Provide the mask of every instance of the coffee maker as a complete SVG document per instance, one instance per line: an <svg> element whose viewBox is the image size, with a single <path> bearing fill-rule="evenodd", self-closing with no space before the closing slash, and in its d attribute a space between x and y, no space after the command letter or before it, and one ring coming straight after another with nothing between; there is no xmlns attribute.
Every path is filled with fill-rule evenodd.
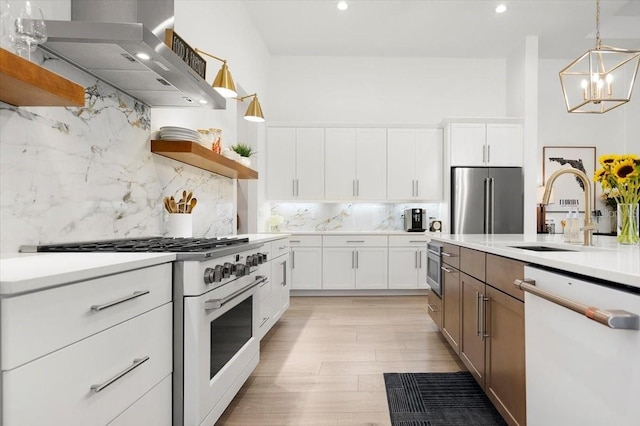
<svg viewBox="0 0 640 426"><path fill-rule="evenodd" d="M406 209L404 212L404 227L407 232L425 232L427 223L426 218L426 210L421 208L414 208L412 209Z"/></svg>

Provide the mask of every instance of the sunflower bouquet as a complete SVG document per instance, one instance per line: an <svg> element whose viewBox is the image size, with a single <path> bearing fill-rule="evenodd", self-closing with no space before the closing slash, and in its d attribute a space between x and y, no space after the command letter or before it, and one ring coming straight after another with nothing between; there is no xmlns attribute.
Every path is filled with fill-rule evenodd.
<svg viewBox="0 0 640 426"><path fill-rule="evenodd" d="M618 224L618 242L625 244L637 244L639 240L637 219L640 199L640 157L635 154L626 154L622 155L606 154L599 158L601 168L594 173L594 181L600 183L608 199L613 199L619 207Z"/></svg>

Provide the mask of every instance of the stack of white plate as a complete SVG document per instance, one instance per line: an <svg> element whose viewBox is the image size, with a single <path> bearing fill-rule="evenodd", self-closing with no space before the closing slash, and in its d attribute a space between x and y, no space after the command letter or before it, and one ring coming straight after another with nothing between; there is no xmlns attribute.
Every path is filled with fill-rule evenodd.
<svg viewBox="0 0 640 426"><path fill-rule="evenodd" d="M186 141L190 141L199 143L203 143L200 133L194 130L189 129L180 127L167 126L165 127L161 127L159 131L159 138L165 140Z"/></svg>

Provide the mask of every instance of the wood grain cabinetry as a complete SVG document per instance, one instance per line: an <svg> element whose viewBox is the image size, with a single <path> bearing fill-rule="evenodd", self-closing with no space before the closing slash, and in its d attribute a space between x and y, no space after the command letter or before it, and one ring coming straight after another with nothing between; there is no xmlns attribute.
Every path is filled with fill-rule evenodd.
<svg viewBox="0 0 640 426"><path fill-rule="evenodd" d="M514 280L524 276L525 263L463 247L452 248L448 243L443 250L448 250L452 256L443 259L444 266L455 273L444 273L443 310L443 334L501 414L510 425L526 425L526 397L524 335L524 298L522 292L513 286ZM455 250L459 250L459 271L445 262L456 259Z"/></svg>
<svg viewBox="0 0 640 426"><path fill-rule="evenodd" d="M431 318L439 329L442 329L442 299L432 291L429 291L427 295L427 307L428 313Z"/></svg>
<svg viewBox="0 0 640 426"><path fill-rule="evenodd" d="M461 298L460 273L458 269L446 261L453 259L455 264L459 259L457 254L458 250L456 246L442 248L445 253L444 248L447 248L452 257L447 258L443 258L442 281L443 306L442 321L442 333L457 354L460 355L460 345L462 328L461 323L462 318L461 313Z"/></svg>

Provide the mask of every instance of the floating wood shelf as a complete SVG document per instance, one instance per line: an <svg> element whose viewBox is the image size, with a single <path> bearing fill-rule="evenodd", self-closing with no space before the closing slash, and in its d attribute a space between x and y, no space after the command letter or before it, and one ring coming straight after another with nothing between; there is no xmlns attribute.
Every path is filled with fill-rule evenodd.
<svg viewBox="0 0 640 426"><path fill-rule="evenodd" d="M214 152L195 142L187 141L151 140L151 151L156 154L170 158L211 172L235 179L258 179L258 172L239 163Z"/></svg>
<svg viewBox="0 0 640 426"><path fill-rule="evenodd" d="M0 47L0 100L9 104L17 106L84 106L85 100L83 87L60 76L40 66L22 58Z"/></svg>

